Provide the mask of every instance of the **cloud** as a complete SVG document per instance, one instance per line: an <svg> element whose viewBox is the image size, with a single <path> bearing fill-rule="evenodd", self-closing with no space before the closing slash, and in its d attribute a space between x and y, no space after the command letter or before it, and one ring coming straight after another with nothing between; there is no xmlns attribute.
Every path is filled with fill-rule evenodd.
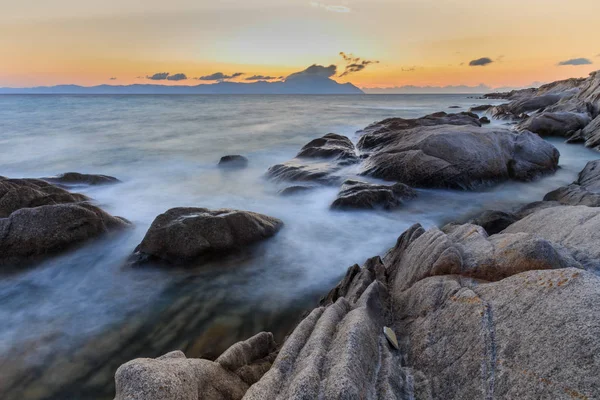
<svg viewBox="0 0 600 400"><path fill-rule="evenodd" d="M338 76L343 77L347 75L364 70L368 65L375 64L379 63L379 61L367 60L362 59L351 54L347 54L343 52L339 52L340 56L345 60L347 64L345 67L345 71Z"/></svg>
<svg viewBox="0 0 600 400"><path fill-rule="evenodd" d="M413 67L401 67L401 71L404 72L414 72L416 70L416 66L411 66Z"/></svg>
<svg viewBox="0 0 600 400"><path fill-rule="evenodd" d="M227 75L221 72L217 72L210 75L202 76L194 79L206 81L221 81L233 79L238 77L242 75L244 75L245 74L241 72L237 72L231 75Z"/></svg>
<svg viewBox="0 0 600 400"><path fill-rule="evenodd" d="M183 73L176 73L178 74L170 75L165 79L172 81L177 81L186 80L189 78Z"/></svg>
<svg viewBox="0 0 600 400"><path fill-rule="evenodd" d="M476 59L469 62L469 66L485 66L493 62L490 58L486 57L481 57L483 58Z"/></svg>
<svg viewBox="0 0 600 400"><path fill-rule="evenodd" d="M337 67L334 65L330 65L326 67L321 65L313 64L305 70L291 74L286 79L302 77L318 77L329 78L335 75L337 71Z"/></svg>
<svg viewBox="0 0 600 400"><path fill-rule="evenodd" d="M279 77L260 75L255 75L251 76L244 79L248 81L257 80L271 80L280 79L283 77Z"/></svg>
<svg viewBox="0 0 600 400"><path fill-rule="evenodd" d="M117 80L117 78L115 77L111 77L108 79L113 80Z"/></svg>
<svg viewBox="0 0 600 400"><path fill-rule="evenodd" d="M169 75L169 73L167 72L161 72L159 73L155 73L154 75L150 76L146 76L147 79L154 80L166 80Z"/></svg>
<svg viewBox="0 0 600 400"><path fill-rule="evenodd" d="M589 65L593 63L588 59L586 58L573 58L575 59L571 59L559 62L557 65L561 66L565 66L569 65L573 66L584 65Z"/></svg>
<svg viewBox="0 0 600 400"><path fill-rule="evenodd" d="M313 1L309 3L311 7L323 9L327 11L339 13L348 13L352 11L351 9L345 6L339 5L330 5Z"/></svg>
<svg viewBox="0 0 600 400"><path fill-rule="evenodd" d="M501 55L497 57L495 61L501 63L503 62L505 57L504 55Z"/></svg>

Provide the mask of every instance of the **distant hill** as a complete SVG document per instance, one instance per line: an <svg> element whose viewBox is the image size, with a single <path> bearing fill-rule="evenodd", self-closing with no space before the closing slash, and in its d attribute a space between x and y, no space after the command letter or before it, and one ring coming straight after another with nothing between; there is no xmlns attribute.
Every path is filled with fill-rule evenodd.
<svg viewBox="0 0 600 400"><path fill-rule="evenodd" d="M327 77L301 75L288 77L285 81L270 82L266 81L259 81L251 83L221 82L210 84L203 84L192 86L174 86L150 84L116 85L103 85L88 87L73 85L46 86L27 88L0 88L0 94L364 94L362 90L350 83L341 84Z"/></svg>

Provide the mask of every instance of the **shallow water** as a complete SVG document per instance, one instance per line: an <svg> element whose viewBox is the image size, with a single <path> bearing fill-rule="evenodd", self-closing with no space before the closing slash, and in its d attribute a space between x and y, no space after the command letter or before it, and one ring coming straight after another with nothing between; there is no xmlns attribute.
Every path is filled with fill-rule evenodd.
<svg viewBox="0 0 600 400"><path fill-rule="evenodd" d="M419 189L419 199L393 212L333 212L328 209L338 188L324 188L287 198L276 195L281 186L263 179L268 166L292 158L304 143L331 131L357 139L355 132L372 122L393 116L418 117L436 111L458 112L447 108L456 104L466 110L469 106L490 102L456 95L392 95L388 96L0 96L0 175L12 177L41 177L69 171L109 174L123 180L121 185L78 188L110 213L128 218L136 225L132 231L99 240L19 273L0 277L0 377L0 397L20 399L66 398L112 398L112 376L118 364L137 356L155 356L180 347L190 356L214 356L233 343L262 330L273 330L280 341L302 312L310 307L344 274L348 266L385 252L405 229L417 221L427 227L463 218L485 209L508 210L542 198L545 193L574 180L587 161L598 158L596 152L557 140L551 141L561 152L560 171L533 183L506 183L476 192ZM139 242L155 216L175 206L228 207L262 212L282 219L286 226L276 237L258 246L251 255L201 268L168 270L124 267L125 260ZM243 154L250 159L249 168L239 171L221 171L215 165L224 154Z"/></svg>

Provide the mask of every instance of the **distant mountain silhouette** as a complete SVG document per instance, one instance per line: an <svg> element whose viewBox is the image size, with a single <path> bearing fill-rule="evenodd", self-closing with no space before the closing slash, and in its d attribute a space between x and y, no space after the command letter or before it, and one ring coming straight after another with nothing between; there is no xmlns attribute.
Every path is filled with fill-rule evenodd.
<svg viewBox="0 0 600 400"><path fill-rule="evenodd" d="M364 94L362 90L350 83L341 84L327 77L315 75L291 75L284 81L271 82L265 81L259 81L251 83L221 82L210 84L203 84L192 86L173 86L150 84L116 85L103 85L88 87L73 85L63 85L26 88L0 88L0 94Z"/></svg>

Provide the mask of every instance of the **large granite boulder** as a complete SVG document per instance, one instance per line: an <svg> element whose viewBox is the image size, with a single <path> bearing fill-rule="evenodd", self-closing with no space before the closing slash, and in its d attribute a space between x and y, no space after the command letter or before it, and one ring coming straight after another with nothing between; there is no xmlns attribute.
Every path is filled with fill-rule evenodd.
<svg viewBox="0 0 600 400"><path fill-rule="evenodd" d="M295 158L284 163L275 165L269 168L266 175L271 179L278 181L307 182L313 182L323 184L334 184L340 182L342 178L336 173L345 167L356 163L360 160L356 154L354 146L350 139L344 136L332 133L330 133L320 138L315 139L305 145L296 156Z"/></svg>
<svg viewBox="0 0 600 400"><path fill-rule="evenodd" d="M120 180L112 176L96 174L85 174L74 172L68 172L56 176L41 178L43 180L54 184L67 186L86 185L102 185L120 183Z"/></svg>
<svg viewBox="0 0 600 400"><path fill-rule="evenodd" d="M193 262L199 262L238 251L254 243L275 235L284 223L278 219L254 212L226 209L211 210L204 208L173 208L160 215L154 220L141 243L136 248L132 258L133 264L142 264L154 261L159 263L176 264L185 264Z"/></svg>
<svg viewBox="0 0 600 400"><path fill-rule="evenodd" d="M577 180L573 183L569 185L561 187L548 193L544 198L545 201L556 201L566 205L583 205L593 207L600 207L600 160L595 160L587 163L584 169L580 172Z"/></svg>
<svg viewBox="0 0 600 400"><path fill-rule="evenodd" d="M461 189L471 189L481 185L511 179L523 181L531 180L543 174L551 173L557 168L559 153L552 145L530 132L515 133L505 129L492 129L482 128L476 115L460 114L454 117L445 114L438 117L428 117L426 125L421 119L390 122L383 121L381 127L371 126L358 143L359 149L369 154L362 166L362 174L388 180L401 182L414 187L439 187ZM441 121L442 125L434 124Z"/></svg>
<svg viewBox="0 0 600 400"><path fill-rule="evenodd" d="M337 197L330 207L333 209L371 209L380 208L389 210L401 206L407 200L414 199L417 195L416 191L408 186L401 183L397 183L393 185L382 185L353 180L346 180L340 190Z"/></svg>
<svg viewBox="0 0 600 400"><path fill-rule="evenodd" d="M519 124L516 129L534 132L542 136L551 136L570 137L578 131L588 125L591 120L589 115L584 113L564 112L542 112L542 113L534 115Z"/></svg>
<svg viewBox="0 0 600 400"><path fill-rule="evenodd" d="M8 217L14 211L24 208L30 208L45 205L50 205L68 203L75 203L90 200L86 196L79 194L70 192L64 189L51 184L43 180L35 179L11 179L5 178L0 180L0 218Z"/></svg>
<svg viewBox="0 0 600 400"><path fill-rule="evenodd" d="M75 245L109 232L122 229L130 224L122 218L112 216L97 207L87 203L73 203L69 204L46 205L30 208L25 208L15 211L5 218L0 218L0 266L8 267L31 263L49 255L57 253Z"/></svg>

